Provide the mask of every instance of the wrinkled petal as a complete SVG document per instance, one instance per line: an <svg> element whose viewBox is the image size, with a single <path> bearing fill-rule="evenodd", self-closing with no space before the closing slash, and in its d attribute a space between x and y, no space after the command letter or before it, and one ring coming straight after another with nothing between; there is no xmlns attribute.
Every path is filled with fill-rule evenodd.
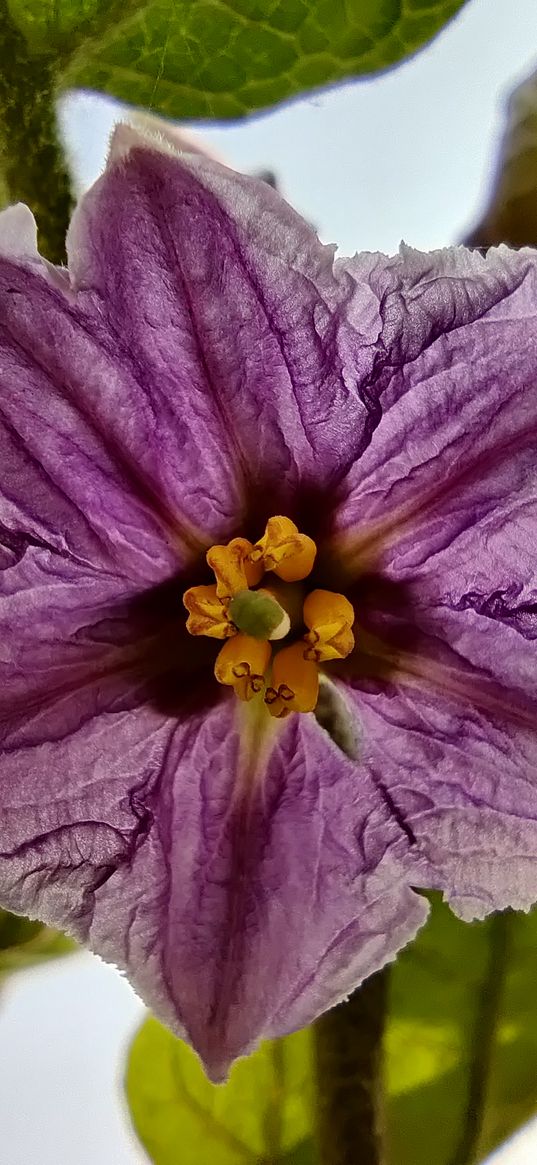
<svg viewBox="0 0 537 1165"><path fill-rule="evenodd" d="M145 692L140 670L131 668L132 644L126 630L125 611L118 613L118 582L56 556L43 548L30 547L20 560L3 572L0 609L0 720L2 823L0 870L2 904L17 911L49 918L56 924L77 934L92 911L92 891L119 863L126 861L146 828L144 812L136 798L158 775L159 759L166 746L161 734L167 719L143 704Z"/></svg>
<svg viewBox="0 0 537 1165"><path fill-rule="evenodd" d="M0 253L3 257L17 259L25 259L31 261L40 261L37 246L37 225L33 214L25 204L19 203L6 208L0 215Z"/></svg>
<svg viewBox="0 0 537 1165"><path fill-rule="evenodd" d="M373 785L348 762L312 720L298 717L277 733L264 766L258 765L258 747L248 756L237 730L236 705L227 701L202 721L175 726L162 765L157 796L150 797L151 824L144 845L95 892L89 941L102 955L127 967L132 980L163 1020L191 1040L214 1079L222 1079L234 1058L253 1049L261 1037L281 1034L311 1021L315 1016L347 995L360 981L394 956L424 921L428 905L408 888L409 842Z"/></svg>
<svg viewBox="0 0 537 1165"><path fill-rule="evenodd" d="M2 681L0 695L0 713L3 737L13 729L11 718L18 712L28 730L31 719L31 710L36 701L48 704L58 690L75 701L79 698L76 681L84 682L89 674L109 671L119 651L118 639L125 638L125 633L120 627L116 605L125 595L121 580L55 554L45 547L27 544L20 556L13 555L10 564L0 572L0 661Z"/></svg>
<svg viewBox="0 0 537 1165"><path fill-rule="evenodd" d="M382 417L368 449L354 466L342 488L343 501L336 523L347 542L342 548L357 569L379 567L392 578L411 579L423 571L441 581L446 567L453 573L474 571L484 584L535 578L535 556L527 533L537 507L535 464L537 397L537 264L534 252L513 253L502 247L485 257L457 248L428 257L411 254L409 263L401 262L396 299L400 316L414 318L430 336L420 350L405 347L412 328L405 328L404 359L396 360L380 394ZM393 334L396 353L403 340ZM436 557L446 548L448 557Z"/></svg>
<svg viewBox="0 0 537 1165"><path fill-rule="evenodd" d="M260 761L261 738L254 736L249 752L233 700L225 702L203 717L169 718L141 703L141 685L121 672L117 635L109 617L95 622L96 586L88 577L47 580L47 559L41 554L43 585L57 588L57 646L41 617L35 647L36 687L49 680L49 697L9 708L9 723L3 725L2 797L3 829L0 868L3 904L67 929L107 959L121 966L159 1016L194 1044L214 1078L223 1078L234 1058L252 1049L261 1038L297 1028L343 997L366 976L392 958L423 922L427 907L408 887L409 870L414 870L407 839L379 794L309 718L267 729L272 736ZM15 658L5 669L14 698L18 694ZM33 637L22 638L21 668L25 670ZM65 681L68 666L79 660L70 688ZM107 595L98 596L105 612Z"/></svg>
<svg viewBox="0 0 537 1165"><path fill-rule="evenodd" d="M143 671L137 666L135 628L122 581L32 545L3 574L0 611L2 795L1 898L3 905L61 927L125 970L158 1015L194 1044L214 1078L222 1078L234 1058L253 1048L261 1037L280 1034L310 1021L394 955L424 920L427 905L407 885L415 867L406 836L377 792L309 717L282 728L267 721L260 735L238 721L237 703L228 700L208 714L171 717L153 705Z"/></svg>
<svg viewBox="0 0 537 1165"><path fill-rule="evenodd" d="M168 120L149 113L142 109L130 111L129 118L129 126L138 128L142 134L158 142L162 140L172 146L175 151L191 154L198 154L224 165L228 164L224 155L208 144L206 137L190 130L185 125L172 123Z"/></svg>
<svg viewBox="0 0 537 1165"><path fill-rule="evenodd" d="M75 216L68 238L71 271L86 311L105 313L143 379L140 398L132 400L133 425L150 407L160 415L161 483L168 497L177 497L193 518L202 515L204 527L217 535L232 515L247 509L253 487L275 483L284 501L292 499L297 485L325 486L344 473L368 439L373 407L368 386L375 363L386 359L386 348L378 339L382 326L378 298L369 286L369 267L333 267L333 248L321 246L315 234L268 185L200 157L181 156L126 126L117 131L108 171L83 200ZM144 449L145 432L139 443L140 457L147 460L152 452Z"/></svg>
<svg viewBox="0 0 537 1165"><path fill-rule="evenodd" d="M333 277L333 248L321 246L314 232L265 183L242 176L201 157L178 156L126 126L118 130L108 171L82 202L71 226L68 242L71 271L88 309L105 301L109 322L123 335L132 359L143 372L143 393L159 412L164 466L168 469L167 491L172 492L181 477L181 502L217 533L224 519L246 509L252 484L261 474L288 492L300 482L330 480L341 459L349 460L363 431L368 412L357 387L357 365L370 366L370 356L357 345L345 384L346 342L345 300L371 298L368 287L356 288L352 279ZM132 411L137 417L144 400Z"/></svg>
<svg viewBox="0 0 537 1165"><path fill-rule="evenodd" d="M2 468L0 510L3 546L18 548L27 543L36 543L101 569L139 579L140 584L158 580L192 558L192 548L186 547L179 519L169 515L136 461L128 440L129 418L123 413L124 442L110 431L106 419L115 391L128 395L128 382L117 356L117 343L110 334L90 326L69 297L37 264L13 262L0 258L0 463Z"/></svg>
<svg viewBox="0 0 537 1165"><path fill-rule="evenodd" d="M348 496L338 516L348 563L353 572L376 571L393 586L386 611L381 600L356 616L380 641L385 667L384 685L369 690L357 681L354 702L363 731L363 757L389 790L395 806L429 860L428 885L439 887L465 917L508 906L528 908L537 896L535 854L537 810L537 678L534 643L537 632L536 542L537 522L537 414L536 265L531 252L512 256L502 248L484 259L454 250L451 276L464 275L471 295L483 294L483 277L496 279L496 303L471 324L465 323L434 341L406 368L398 367L384 392L385 410L370 446L347 480ZM428 276L428 288L436 285L437 315L446 314L447 296L441 268Z"/></svg>
<svg viewBox="0 0 537 1165"><path fill-rule="evenodd" d="M339 262L272 190L203 158L179 157L125 129L118 136L106 174L81 203L69 235L71 282L34 258L27 220L21 221L24 245L0 259L0 454L4 460L1 493L0 725L3 829L0 869L2 903L68 929L126 972L159 1016L192 1041L215 1079L260 1039L307 1023L395 955L423 921L428 907L412 886L439 886L465 917L508 904L525 907L537 897L533 639L535 366L533 257L499 250L485 260L457 250L426 257L406 249L394 260L373 254ZM338 747L311 714L256 723L252 706L224 695L209 712L190 706L190 661L176 576L208 547L235 535L256 490L293 501L298 488L315 486L343 504L334 528L350 575L381 574L393 601L391 611L356 611L356 653L386 632L384 674L350 683L360 749Z"/></svg>
<svg viewBox="0 0 537 1165"><path fill-rule="evenodd" d="M349 691L360 724L361 762L366 772L385 792L400 823L427 864L416 878L416 884L442 890L454 910L466 919L481 918L493 910L509 907L528 910L537 898L537 780L537 739L535 731L537 700L529 707L502 706L500 685L492 685L487 676L472 675L454 656L447 661L424 661L407 675L394 678L388 690L366 690L362 684ZM479 682L486 687L490 705L487 712L476 707L471 698Z"/></svg>

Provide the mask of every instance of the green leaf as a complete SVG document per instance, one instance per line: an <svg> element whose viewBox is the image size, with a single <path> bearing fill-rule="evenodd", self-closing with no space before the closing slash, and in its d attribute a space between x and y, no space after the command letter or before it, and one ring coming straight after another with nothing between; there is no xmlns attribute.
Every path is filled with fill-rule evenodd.
<svg viewBox="0 0 537 1165"><path fill-rule="evenodd" d="M181 1165L199 1165L199 1161L210 1161L216 1165L270 1165L312 1165L312 1150L306 1139L311 1127L312 1097L311 1045L309 1031L300 1032L281 1040L267 1042L249 1059L240 1061L234 1066L227 1084L216 1086L209 1083L196 1056L184 1043L173 1036L155 1020L149 1019L142 1025L132 1044L126 1076L126 1089L132 1117L138 1135L155 1165L177 1165L179 1145Z"/></svg>
<svg viewBox="0 0 537 1165"><path fill-rule="evenodd" d="M457 919L437 895L431 895L432 907L429 923L393 965L385 1045L388 1165L471 1165L482 1160L537 1111L537 910L528 915L505 912L481 923L467 924ZM263 1046L259 1053L235 1066L227 1087L209 1085L194 1054L152 1019L141 1028L132 1047L127 1076L127 1091L135 1128L155 1165L176 1165L177 1145L181 1145L181 1165L208 1159L219 1165L270 1162L280 1165L315 1165L317 1159L313 1141L314 1115L313 1043L309 1030Z"/></svg>
<svg viewBox="0 0 537 1165"><path fill-rule="evenodd" d="M9 194L7 187L3 178L2 174L0 172L0 211L8 205L10 201Z"/></svg>
<svg viewBox="0 0 537 1165"><path fill-rule="evenodd" d="M10 13L34 50L56 53L63 85L91 87L131 103L147 106L158 113L177 118L234 118L294 96L305 90L333 83L352 76L375 73L407 57L431 39L462 6L465 0L144 0L11 0Z"/></svg>
<svg viewBox="0 0 537 1165"><path fill-rule="evenodd" d="M35 964L71 953L77 949L76 945L67 937L36 922L0 910L0 979L7 975Z"/></svg>
<svg viewBox="0 0 537 1165"><path fill-rule="evenodd" d="M537 1110L537 911L529 915L505 913L476 924L465 924L454 917L445 905L435 899L430 921L412 945L404 951L393 968L387 1046L387 1063L389 1098L389 1162L398 1165L464 1165L481 1160Z"/></svg>
<svg viewBox="0 0 537 1165"><path fill-rule="evenodd" d="M537 246L537 72L533 72L512 94L507 106L507 123L495 169L495 179L488 207L481 222L472 232L468 242L474 245L487 246L505 242L515 246L528 245Z"/></svg>

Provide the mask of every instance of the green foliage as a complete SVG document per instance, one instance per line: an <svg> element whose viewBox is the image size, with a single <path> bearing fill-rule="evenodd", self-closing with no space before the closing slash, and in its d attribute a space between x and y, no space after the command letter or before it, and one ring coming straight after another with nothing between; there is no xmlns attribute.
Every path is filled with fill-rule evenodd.
<svg viewBox="0 0 537 1165"><path fill-rule="evenodd" d="M537 912L527 915L507 913L470 926L457 920L437 896L433 896L431 918L415 942L404 951L392 969L386 1048L388 1165L471 1165L483 1159L537 1110ZM316 1165L316 1154L313 1143L314 1093L311 1035L306 1031L263 1046L259 1053L235 1066L227 1087L209 1085L193 1052L150 1019L134 1039L127 1076L127 1093L136 1130L155 1165L176 1165L179 1145L181 1165L208 1159L219 1165L278 1163L282 1165Z"/></svg>
<svg viewBox="0 0 537 1165"><path fill-rule="evenodd" d="M374 73L401 60L429 41L460 8L465 0L0 0L0 205L21 200L31 205L37 217L40 251L54 263L65 263L65 238L71 207L70 184L55 126L54 96L64 88L87 87L174 118L236 118L303 92L353 75Z"/></svg>
<svg viewBox="0 0 537 1165"><path fill-rule="evenodd" d="M310 1037L306 1030L283 1040L265 1043L254 1056L236 1063L226 1086L214 1086L208 1082L194 1053L152 1018L142 1025L132 1044L126 1080L127 1093L135 1128L151 1159L158 1165L177 1165L179 1149L181 1165L196 1165L206 1160L218 1165L252 1165L263 1162L286 1165L309 1165L309 1155L304 1155L303 1141L310 1128L312 1103L311 1094Z"/></svg>
<svg viewBox="0 0 537 1165"><path fill-rule="evenodd" d="M480 224L473 230L469 241L474 245L488 246L505 242L514 246L537 245L537 70L516 88L508 103L506 127L501 145L499 159L495 167L495 181L491 193L488 207Z"/></svg>
<svg viewBox="0 0 537 1165"><path fill-rule="evenodd" d="M154 112L177 118L234 118L299 94L303 90L336 82L355 75L377 73L413 53L434 36L461 7L465 0L10 0L10 15L34 52L54 53L61 84L99 89L125 101L150 107Z"/></svg>
<svg viewBox="0 0 537 1165"><path fill-rule="evenodd" d="M74 943L65 936L38 923L4 911L0 911L0 979L16 971L72 952L77 949Z"/></svg>
<svg viewBox="0 0 537 1165"><path fill-rule="evenodd" d="M437 899L427 927L395 964L392 977L390 1015L387 1038L390 1162L399 1165L464 1165L481 1160L537 1110L537 912L527 915L506 913L472 925L462 923Z"/></svg>

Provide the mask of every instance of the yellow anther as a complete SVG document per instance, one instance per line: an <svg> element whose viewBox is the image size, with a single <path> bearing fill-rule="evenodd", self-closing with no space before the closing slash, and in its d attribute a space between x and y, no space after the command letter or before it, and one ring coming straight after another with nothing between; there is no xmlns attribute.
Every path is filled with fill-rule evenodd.
<svg viewBox="0 0 537 1165"><path fill-rule="evenodd" d="M237 696L243 700L250 700L265 687L264 676L270 662L271 648L267 642L240 633L223 645L216 659L214 671L217 680L222 684L232 686Z"/></svg>
<svg viewBox="0 0 537 1165"><path fill-rule="evenodd" d="M298 581L308 576L312 570L316 554L316 546L314 541L306 535L299 533L297 526L288 518L281 516L274 516L268 520L264 535L255 545L250 554L250 562L255 563L262 563L265 570L273 571L282 581L291 582Z"/></svg>
<svg viewBox="0 0 537 1165"><path fill-rule="evenodd" d="M271 686L267 687L264 699L271 715L277 718L284 718L292 712L310 712L315 708L318 698L319 678L317 665L304 657L304 644L303 640L279 651L274 657Z"/></svg>
<svg viewBox="0 0 537 1165"><path fill-rule="evenodd" d="M216 584L193 587L186 591L183 597L183 602L189 613L186 626L191 635L204 635L220 639L227 638L236 634L236 629L230 620L226 606L218 596Z"/></svg>
<svg viewBox="0 0 537 1165"><path fill-rule="evenodd" d="M304 659L318 662L346 658L354 648L354 638L352 630L355 615L353 605L341 594L319 589L310 593L305 600L303 608L304 621L309 630L304 639L306 646L304 653Z"/></svg>
<svg viewBox="0 0 537 1165"><path fill-rule="evenodd" d="M262 562L254 562L249 559L254 545L245 538L235 538L226 545L216 545L210 548L206 556L207 562L214 572L216 579L217 594L221 598L230 598L239 592L257 584L261 580L264 570Z"/></svg>
<svg viewBox="0 0 537 1165"><path fill-rule="evenodd" d="M214 670L218 682L232 687L240 700L250 700L258 693L264 693L265 704L272 717L285 718L292 712L311 712L316 707L319 689L319 662L345 658L354 648L353 632L354 608L342 594L316 589L304 601L300 582L310 574L315 561L316 545L310 537L300 533L294 522L283 516L273 516L267 522L264 535L255 545L245 538L234 538L226 545L215 545L207 553L207 561L214 572L216 584L193 587L186 592L183 601L188 611L187 628L192 635L204 635L225 641L216 659ZM265 677L271 665L272 642L294 637L292 644L275 652L268 687ZM267 570L278 576L257 587ZM305 623L307 631L298 642L295 637L302 632Z"/></svg>

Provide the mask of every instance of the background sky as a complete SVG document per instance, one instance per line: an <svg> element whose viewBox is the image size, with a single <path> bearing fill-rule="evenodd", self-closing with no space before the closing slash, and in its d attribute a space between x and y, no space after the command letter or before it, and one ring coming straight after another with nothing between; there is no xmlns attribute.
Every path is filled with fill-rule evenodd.
<svg viewBox="0 0 537 1165"><path fill-rule="evenodd" d="M237 126L202 128L208 142L240 170L275 169L283 193L319 230L324 241L337 242L344 254L358 249L394 251L402 239L425 250L461 239L485 203L504 101L515 83L537 64L537 0L471 0L462 14L427 50L392 73L375 80L349 84ZM6 1165L144 1165L148 1160L131 1135L122 1101L121 1078L127 1042L144 1014L142 1005L118 973L87 953L21 974L4 989L0 1005L0 1118L2 1158ZM62 120L81 185L90 183L101 170L112 125L122 114L118 107L86 94L64 102ZM536 1124L494 1157L494 1165L534 1165L537 1158Z"/></svg>

